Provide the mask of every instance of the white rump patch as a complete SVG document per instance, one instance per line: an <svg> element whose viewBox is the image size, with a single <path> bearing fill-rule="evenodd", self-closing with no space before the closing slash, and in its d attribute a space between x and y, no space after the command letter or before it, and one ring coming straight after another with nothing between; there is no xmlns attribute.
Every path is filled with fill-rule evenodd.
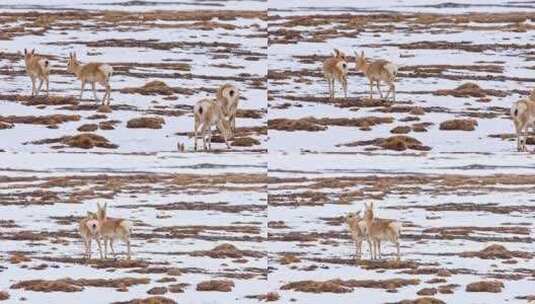
<svg viewBox="0 0 535 304"><path fill-rule="evenodd" d="M112 66L111 66L107 64L104 64L100 66L100 69L108 78L112 76L113 70Z"/></svg>
<svg viewBox="0 0 535 304"><path fill-rule="evenodd" d="M384 65L384 67L389 73L395 77L397 73L398 69L398 68L395 64L391 63L388 63Z"/></svg>
<svg viewBox="0 0 535 304"><path fill-rule="evenodd" d="M47 68L46 63L47 59L40 59L38 62L40 66L43 70L49 70L50 68L50 64Z"/></svg>
<svg viewBox="0 0 535 304"><path fill-rule="evenodd" d="M123 221L122 221L120 225L122 227L127 231L130 232L132 229L133 223L127 220Z"/></svg>

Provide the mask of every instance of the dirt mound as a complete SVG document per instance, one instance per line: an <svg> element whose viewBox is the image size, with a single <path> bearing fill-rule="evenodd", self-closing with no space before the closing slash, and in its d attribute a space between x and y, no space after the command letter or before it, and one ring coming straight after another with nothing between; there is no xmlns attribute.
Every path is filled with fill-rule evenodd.
<svg viewBox="0 0 535 304"><path fill-rule="evenodd" d="M3 291L0 291L0 301L8 300L10 297L10 296L7 292Z"/></svg>
<svg viewBox="0 0 535 304"><path fill-rule="evenodd" d="M114 130L115 128L115 124L119 123L116 121L102 121L101 123L100 121L98 127L102 130Z"/></svg>
<svg viewBox="0 0 535 304"><path fill-rule="evenodd" d="M428 151L432 149L428 146L424 146L421 142L414 138L408 136L402 135L395 135L382 140L377 144L384 149L399 151L403 151L408 149L422 151Z"/></svg>
<svg viewBox="0 0 535 304"><path fill-rule="evenodd" d="M320 282L316 281L309 280L305 281L292 282L279 287L283 290L288 290L292 289L296 291L312 293L323 293L327 292L332 293L348 293L352 291L352 289L341 285L334 281L335 280L329 281Z"/></svg>
<svg viewBox="0 0 535 304"><path fill-rule="evenodd" d="M168 291L169 290L165 287L154 287L147 291L147 294L156 295L162 295L167 293Z"/></svg>
<svg viewBox="0 0 535 304"><path fill-rule="evenodd" d="M259 143L261 142L251 137L239 137L237 138L233 138L232 141L231 146L248 147L261 144Z"/></svg>
<svg viewBox="0 0 535 304"><path fill-rule="evenodd" d="M90 149L96 147L114 149L118 147L117 145L110 143L107 139L102 136L96 134L90 133L83 133L78 135L65 137L61 141L61 142L71 147L86 149Z"/></svg>
<svg viewBox="0 0 535 304"><path fill-rule="evenodd" d="M92 260L90 263L93 268L101 269L116 268L124 269L127 268L147 268L149 264L146 262L138 260L123 260L125 259L117 260L105 260L95 259L97 260Z"/></svg>
<svg viewBox="0 0 535 304"><path fill-rule="evenodd" d="M152 296L154 297L150 297L143 299L134 299L129 301L123 302L112 302L112 304L174 304L178 303L171 299L165 297L157 296Z"/></svg>
<svg viewBox="0 0 535 304"><path fill-rule="evenodd" d="M45 292L79 292L83 290L83 287L74 285L66 280L55 280L51 281L41 280L29 280L27 281L22 281L12 285L10 288L13 289L18 289L22 288L28 291Z"/></svg>
<svg viewBox="0 0 535 304"><path fill-rule="evenodd" d="M422 297L414 300L403 300L399 302L393 303L390 304L447 304L443 301L432 297Z"/></svg>
<svg viewBox="0 0 535 304"><path fill-rule="evenodd" d="M466 291L469 292L482 292L499 293L504 286L503 282L494 280L496 281L483 281L475 282L471 283L466 286Z"/></svg>
<svg viewBox="0 0 535 304"><path fill-rule="evenodd" d="M514 257L525 258L529 259L534 255L528 252L516 251L511 251L507 250L503 245L494 244L485 248L480 251L473 251L463 252L458 255L465 257L477 257L483 259L510 259Z"/></svg>
<svg viewBox="0 0 535 304"><path fill-rule="evenodd" d="M417 295L424 296L431 296L436 294L437 293L437 289L435 288L423 288L417 292Z"/></svg>
<svg viewBox="0 0 535 304"><path fill-rule="evenodd" d="M135 94L135 93L143 95L164 95L168 96L177 93L183 93L191 91L189 90L182 90L178 88L173 88L168 86L165 82L157 80L153 80L155 81L151 81L140 87L130 87L124 88L119 91L122 93L131 94Z"/></svg>
<svg viewBox="0 0 535 304"><path fill-rule="evenodd" d="M273 119L268 121L268 127L269 129L285 131L323 131L327 129L327 127L316 124L306 119L291 119L282 118L278 119Z"/></svg>
<svg viewBox="0 0 535 304"><path fill-rule="evenodd" d="M293 255L284 255L279 259L279 263L282 265L292 264L293 263L298 263L302 261L297 257Z"/></svg>
<svg viewBox="0 0 535 304"><path fill-rule="evenodd" d="M86 287L97 287L120 288L128 287L141 284L149 284L151 279L145 278L134 278L126 277L128 278L106 279L82 279L74 280L69 278L54 280L31 280L21 281L11 286L12 289L24 289L28 291L51 292L57 291L68 292L77 292L81 291Z"/></svg>
<svg viewBox="0 0 535 304"><path fill-rule="evenodd" d="M98 107L97 112L102 113L111 113L112 111L111 107L108 105L102 105Z"/></svg>
<svg viewBox="0 0 535 304"><path fill-rule="evenodd" d="M13 254L9 259L9 260L11 264L18 264L22 262L28 262L32 259L22 254Z"/></svg>
<svg viewBox="0 0 535 304"><path fill-rule="evenodd" d="M78 131L83 132L92 132L97 130L98 129L98 125L96 124L85 124L77 128Z"/></svg>
<svg viewBox="0 0 535 304"><path fill-rule="evenodd" d="M448 120L441 123L439 129L442 130L454 130L471 131L475 130L475 126L479 125L475 119L451 119L453 120Z"/></svg>
<svg viewBox="0 0 535 304"><path fill-rule="evenodd" d="M127 128L143 128L156 129L160 129L162 128L162 124L165 124L165 120L163 118L159 117L138 117L140 118L136 118L130 119L127 123Z"/></svg>
<svg viewBox="0 0 535 304"><path fill-rule="evenodd" d="M268 121L268 128L271 129L289 131L322 131L327 129L327 126L337 126L356 127L370 131L370 127L380 124L391 123L394 121L393 117L384 117L368 116L370 117L352 118L321 118L309 117L298 119L273 119Z"/></svg>
<svg viewBox="0 0 535 304"><path fill-rule="evenodd" d="M450 95L456 97L475 97L479 98L486 97L487 95L503 97L508 96L505 92L500 91L491 89L483 89L478 85L474 83L469 82L461 85L454 89L450 89L438 90L433 94L438 95Z"/></svg>
<svg viewBox="0 0 535 304"><path fill-rule="evenodd" d="M410 132L411 131L411 127L405 126L398 126L390 130L390 133L397 134L406 134Z"/></svg>
<svg viewBox="0 0 535 304"><path fill-rule="evenodd" d="M180 284L173 284L168 286L168 289L170 293L184 293L184 288L190 284L182 283L178 283Z"/></svg>
<svg viewBox="0 0 535 304"><path fill-rule="evenodd" d="M70 96L65 97L61 96L53 96L51 95L47 96L43 95L37 96L23 95L19 95L15 94L7 95L0 94L0 100L15 101L20 101L27 105L76 105L78 104L77 100L74 97Z"/></svg>
<svg viewBox="0 0 535 304"><path fill-rule="evenodd" d="M219 245L210 250L205 250L195 251L190 254L193 256L207 256L213 258L232 258L253 257L262 257L263 255L262 253L250 250L241 250L237 248L237 247L233 245L228 243L223 244Z"/></svg>
<svg viewBox="0 0 535 304"><path fill-rule="evenodd" d="M355 288L380 288L390 290L410 285L417 285L421 282L417 279L399 279L377 280L348 280L332 279L334 280L322 281L313 281L309 280L305 281L291 282L280 287L284 290L291 289L297 291L317 293L325 292L342 293L351 292Z"/></svg>
<svg viewBox="0 0 535 304"><path fill-rule="evenodd" d="M36 116L17 116L13 115L9 116L0 116L0 121L9 123L14 124L20 123L21 124L27 124L50 125L54 125L72 121L80 121L80 115L74 115L52 114L54 115Z"/></svg>
<svg viewBox="0 0 535 304"><path fill-rule="evenodd" d="M236 117L241 118L246 118L259 119L263 117L265 113L264 112L260 110L246 109L238 109L236 113Z"/></svg>
<svg viewBox="0 0 535 304"><path fill-rule="evenodd" d="M211 280L207 281L204 281L197 284L196 290L199 291L213 291L230 292L234 286L234 282L229 280Z"/></svg>

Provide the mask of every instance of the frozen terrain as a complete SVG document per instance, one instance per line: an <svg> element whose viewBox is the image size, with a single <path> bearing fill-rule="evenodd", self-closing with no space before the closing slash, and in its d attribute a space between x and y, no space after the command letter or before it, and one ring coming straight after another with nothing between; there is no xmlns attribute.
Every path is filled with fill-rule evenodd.
<svg viewBox="0 0 535 304"><path fill-rule="evenodd" d="M329 151L420 150L438 152L463 151L483 152L514 151L513 126L509 116L509 109L513 102L528 95L533 86L532 41L534 4L529 1L456 1L452 3L437 1L355 1L350 4L346 1L275 1L270 2L269 21L269 149L275 151ZM399 66L396 102L380 100L375 87L373 100L369 99L368 81L361 72L356 72L354 51L363 52L370 60L387 59ZM322 63L332 52L337 47L349 57L348 98L344 98L341 86L337 83L336 100L329 100L327 85L322 72ZM446 125L441 124L454 119L458 120ZM386 94L387 86L383 85L382 91Z"/></svg>
<svg viewBox="0 0 535 304"><path fill-rule="evenodd" d="M267 215L266 168L266 86L267 46L265 1L155 1L98 1L3 1L0 5L0 83L0 124L2 139L0 146L0 301L9 293L6 303L128 303L153 297L150 303L220 303L225 302L256 303L265 290L267 257L265 248ZM211 147L218 153L193 152L192 130L193 126L192 107L199 99L214 97L217 87L230 82L239 88L241 97L235 134L229 151L216 134ZM117 256L104 261L99 259L94 244L92 260L84 260L82 244L78 231L78 221L89 211L96 211L97 203L108 203L109 216L131 219L134 224L132 239L133 260L125 261L125 245L116 241ZM111 111L99 107L88 84L83 99L79 101L80 81L67 71L66 63L69 52L76 52L82 63L96 61L113 65ZM49 97L30 98L31 83L24 70L23 51L31 48L49 60L52 68ZM177 152L177 143L184 144L185 152ZM135 129L131 120L143 117ZM104 95L103 88L97 87L99 99Z"/></svg>
<svg viewBox="0 0 535 304"><path fill-rule="evenodd" d="M154 11L159 5L153 6L151 11L124 10L128 8L148 8L143 5L123 5L121 11L111 11L116 7L109 2L87 4L82 1L64 1L48 6L40 5L34 10L28 10L18 1L6 2L0 7L3 40L0 44L0 75L2 83L0 102L2 141L0 148L6 151L48 152L52 150L69 151L85 149L101 152L108 151L127 153L173 151L177 149L177 142L185 145L186 151L193 151L192 133L193 129L192 106L201 99L215 97L216 88L228 82L238 87L241 96L237 116L237 129L231 142L232 151L265 151L267 134L265 118L266 108L266 85L267 47L265 10L235 10L218 7L216 11L208 4L193 10L189 7L177 12L178 5L164 6L165 10ZM78 100L80 92L80 81L66 69L69 52L76 52L81 63L98 62L110 64L115 70L111 80L111 112L99 108L99 102L94 101L91 86L87 84L82 101ZM51 64L50 97L30 98L31 82L24 69L23 49L35 49L37 53L48 58ZM68 142L69 137L79 138L80 132L99 137L93 144ZM144 117L152 118L155 123L143 123L136 128L129 121ZM225 148L216 137L212 148L219 150ZM97 97L101 99L105 91L97 85Z"/></svg>
<svg viewBox="0 0 535 304"><path fill-rule="evenodd" d="M535 210L530 198L533 194L535 158L521 159L513 155L503 155L499 158L473 154L442 154L425 158L414 156L317 154L295 155L289 154L271 158L269 165L269 197L268 248L269 252L268 273L270 290L280 293L280 303L347 303L355 301L372 304L377 303L527 303L529 299L534 299L533 286L535 264L533 223ZM383 241L383 260L375 262L369 260L368 245L364 243L362 260L355 261L353 243L343 218L347 213L360 211L368 202L375 202L377 217L396 219L402 221L401 246L401 262L395 262L395 247ZM467 285L481 281L490 281L502 287L492 292L471 292ZM410 302L425 295L433 297L434 301Z"/></svg>

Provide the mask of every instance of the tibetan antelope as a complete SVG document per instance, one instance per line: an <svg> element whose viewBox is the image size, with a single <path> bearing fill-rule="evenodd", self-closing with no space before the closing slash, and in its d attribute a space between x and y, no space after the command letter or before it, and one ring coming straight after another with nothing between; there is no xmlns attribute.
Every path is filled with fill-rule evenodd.
<svg viewBox="0 0 535 304"><path fill-rule="evenodd" d="M82 98L86 83L90 83L92 85L92 89L95 101L99 101L96 94L96 83L98 83L106 89L105 93L102 100L102 104L104 105L107 97L108 106L110 103L111 88L109 82L111 75L112 77L113 69L111 65L99 63L88 63L83 65L77 60L76 53L70 53L67 65L69 72L74 73L81 82L81 90L79 100L82 100Z"/></svg>
<svg viewBox="0 0 535 304"><path fill-rule="evenodd" d="M371 243L366 234L366 222L360 216L360 211L355 213L348 213L345 218L345 222L351 234L353 241L355 245L355 256L357 260L360 260L362 253L362 243L366 238L368 244L371 251Z"/></svg>
<svg viewBox="0 0 535 304"><path fill-rule="evenodd" d="M99 223L100 227L100 234L104 242L104 258L107 258L107 245L108 241L113 255L115 258L116 254L113 245L114 240L118 239L122 240L126 243L127 247L127 257L129 261L131 258L131 245L130 241L132 226L132 222L124 219L112 218L107 217L107 203L103 206L97 204L98 209L97 214L97 219Z"/></svg>
<svg viewBox="0 0 535 304"><path fill-rule="evenodd" d="M50 64L49 60L39 55L35 54L35 49L33 49L29 52L27 49L24 49L24 57L25 61L26 71L32 82L32 96L37 96L42 88L43 82L45 83L46 90L46 94L48 97L49 89L49 80ZM39 80L39 84L36 89L36 80Z"/></svg>
<svg viewBox="0 0 535 304"><path fill-rule="evenodd" d="M92 253L91 246L92 248L92 240L95 239L97 243L99 251L100 256L101 260L103 257L100 239L100 227L98 219L96 214L92 212L87 212L86 217L79 221L79 232L84 242L85 254L86 259L90 260Z"/></svg>
<svg viewBox="0 0 535 304"><path fill-rule="evenodd" d="M338 81L342 86L344 93L344 95L347 99L347 80L348 66L345 54L337 49L334 49L334 56L327 59L323 62L323 70L324 76L328 82L329 93L329 97L332 101L335 97L335 81Z"/></svg>
<svg viewBox="0 0 535 304"><path fill-rule="evenodd" d="M372 245L371 252L372 259L377 259L377 255L381 259L381 241L390 241L396 245L397 253L397 260L400 261L400 238L401 222L394 220L388 220L384 219L380 220L374 217L373 202L369 205L365 205L365 209L364 220L366 224L366 233Z"/></svg>
<svg viewBox="0 0 535 304"><path fill-rule="evenodd" d="M211 150L212 126L216 126L223 136L225 142L228 149L230 149L230 145L228 141L232 136L232 129L228 119L224 114L221 104L216 100L202 99L193 107L194 117L194 149L197 150L197 142L198 132L202 137L204 150ZM206 143L206 138L208 135L208 146Z"/></svg>
<svg viewBox="0 0 535 304"><path fill-rule="evenodd" d="M398 67L394 64L385 60L376 60L370 63L368 63L363 50L359 56L355 51L356 69L357 71L361 71L369 80L370 96L372 100L373 88L374 81L375 83L381 99L384 97L380 88L380 82L382 81L386 82L389 86L389 90L384 98L387 99L392 91L392 99L395 103L395 83Z"/></svg>
<svg viewBox="0 0 535 304"><path fill-rule="evenodd" d="M510 112L515 128L517 139L517 151L527 151L526 145L528 137L528 131L529 127L535 128L535 97L533 91L529 99L522 99L514 103L512 107ZM522 138L522 132L524 132L524 136Z"/></svg>
<svg viewBox="0 0 535 304"><path fill-rule="evenodd" d="M234 133L236 130L236 123L235 125L236 113L238 108L239 98L240 98L239 91L236 87L230 84L224 84L223 86L219 87L217 91L216 96L217 101L222 104L223 114L228 117L233 131Z"/></svg>

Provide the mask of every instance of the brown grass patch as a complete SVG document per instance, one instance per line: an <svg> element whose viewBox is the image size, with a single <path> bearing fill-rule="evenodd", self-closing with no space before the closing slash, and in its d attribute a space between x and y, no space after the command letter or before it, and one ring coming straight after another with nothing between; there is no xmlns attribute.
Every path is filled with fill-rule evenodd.
<svg viewBox="0 0 535 304"><path fill-rule="evenodd" d="M475 130L475 126L479 125L475 119L451 119L453 120L448 120L441 123L439 129L442 130L454 130L471 131Z"/></svg>
<svg viewBox="0 0 535 304"><path fill-rule="evenodd" d="M454 89L450 89L438 90L432 94L437 95L442 95L440 96L449 95L456 97L474 97L481 98L485 97L489 95L493 96L504 97L508 95L503 92L498 90L488 89L483 89L478 85L472 82L468 82L461 85Z"/></svg>
<svg viewBox="0 0 535 304"><path fill-rule="evenodd" d="M196 290L199 291L215 291L226 292L230 292L234 286L234 282L229 280L207 280L209 281L204 281L197 284Z"/></svg>
<svg viewBox="0 0 535 304"><path fill-rule="evenodd" d="M7 122L13 124L18 124L16 123L25 124L51 125L61 124L65 122L76 121L80 120L80 115L72 115L54 114L51 115L39 116L17 116L13 115L7 116L0 116L0 121Z"/></svg>
<svg viewBox="0 0 535 304"><path fill-rule="evenodd" d="M496 293L500 293L502 288L504 288L504 284L500 281L495 280L493 281L480 281L471 283L466 286L466 291L469 292L485 292Z"/></svg>
<svg viewBox="0 0 535 304"><path fill-rule="evenodd" d="M160 129L162 128L162 124L165 124L165 120L163 118L159 117L138 117L140 118L136 118L130 119L127 123L127 128L143 128L156 129Z"/></svg>
<svg viewBox="0 0 535 304"><path fill-rule="evenodd" d="M123 88L119 91L122 93L131 94L135 94L135 93L143 95L165 95L167 96L175 94L175 93L182 94L192 95L193 93L191 89L185 89L169 87L165 82L158 80L153 80L140 87L131 87Z"/></svg>

